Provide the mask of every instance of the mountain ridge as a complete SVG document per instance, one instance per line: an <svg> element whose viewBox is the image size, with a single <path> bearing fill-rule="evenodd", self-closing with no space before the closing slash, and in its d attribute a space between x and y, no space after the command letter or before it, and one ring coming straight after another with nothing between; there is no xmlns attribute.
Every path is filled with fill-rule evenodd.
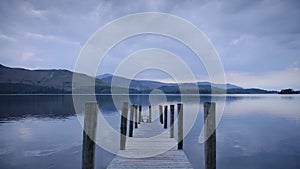
<svg viewBox="0 0 300 169"><path fill-rule="evenodd" d="M95 86L83 86L81 92L84 92L87 87L94 87L95 93L102 94L111 94L111 87L118 89L122 93L128 93L128 89L130 94L146 94L155 89L159 89L166 93L174 94L183 93L211 93L212 89L221 93L227 92L228 93L238 93L236 94L244 93L248 94L255 93L277 93L277 91L270 91L262 89L245 89L239 86L232 84L216 84L208 82L186 83L179 84L173 83L167 83L149 80L138 80L134 79L132 80L122 77L114 76L110 74L104 74L93 77L80 73L75 73L71 71L62 69L44 69L30 70L22 68L11 68L0 64L0 94L45 93L72 93L72 79L74 74L78 75L82 80L86 81L95 80ZM191 91L191 87L196 84L199 90L197 91ZM113 77L117 85L111 86L111 84Z"/></svg>
<svg viewBox="0 0 300 169"><path fill-rule="evenodd" d="M129 87L132 88L139 90L145 90L154 89L165 86L177 86L177 83L170 83L157 81L151 80L147 80L135 79L131 80L127 78L113 75L111 74L105 73L107 74L104 74L96 76L96 78L97 78L108 84L111 84L112 82L112 78L114 78L117 83L123 87L127 87L129 82ZM228 83L224 84L218 84L207 82L203 81L205 82L194 82L199 86L197 87L202 86L202 88L205 86L212 86L217 88L226 89L243 89L243 87L242 87ZM148 86L144 88L138 88L137 86L142 84L148 84ZM193 84L195 83L189 82L182 82L182 84Z"/></svg>

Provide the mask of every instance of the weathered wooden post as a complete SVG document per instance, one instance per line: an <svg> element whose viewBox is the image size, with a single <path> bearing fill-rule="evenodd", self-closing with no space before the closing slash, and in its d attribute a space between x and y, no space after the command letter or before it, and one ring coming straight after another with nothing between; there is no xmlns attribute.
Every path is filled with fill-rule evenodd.
<svg viewBox="0 0 300 169"><path fill-rule="evenodd" d="M182 150L183 148L183 104L179 103L178 105L177 103L178 115L177 119L178 125L178 150Z"/></svg>
<svg viewBox="0 0 300 169"><path fill-rule="evenodd" d="M204 105L204 126L205 144L205 168L208 169L216 169L216 127L215 116L216 104L213 102L205 102Z"/></svg>
<svg viewBox="0 0 300 169"><path fill-rule="evenodd" d="M170 138L174 138L174 105L170 105Z"/></svg>
<svg viewBox="0 0 300 169"><path fill-rule="evenodd" d="M120 137L121 135L120 142L120 150L125 150L126 140L127 126L127 122L128 108L128 104L129 103L125 102L124 101L122 109L121 122L120 131L121 129Z"/></svg>
<svg viewBox="0 0 300 169"><path fill-rule="evenodd" d="M152 118L151 105L149 107L149 123L152 123Z"/></svg>
<svg viewBox="0 0 300 169"><path fill-rule="evenodd" d="M163 118L162 105L159 105L159 113L160 119L160 123L163 124Z"/></svg>
<svg viewBox="0 0 300 169"><path fill-rule="evenodd" d="M167 129L167 118L168 120L167 114L168 114L167 110L168 106L166 105L165 104L164 111L164 128Z"/></svg>
<svg viewBox="0 0 300 169"><path fill-rule="evenodd" d="M84 169L94 169L95 149L95 142L94 142L96 139L97 121L98 107L97 102L87 102L85 105L84 127L83 136L83 140L82 167Z"/></svg>
<svg viewBox="0 0 300 169"><path fill-rule="evenodd" d="M137 105L134 105L134 109L135 123L135 128L138 128L138 123L137 118L138 120L137 113Z"/></svg>
<svg viewBox="0 0 300 169"><path fill-rule="evenodd" d="M134 123L133 119L134 121L134 105L131 105L130 108L130 117L129 132L129 137L133 137L133 124L134 126L133 122Z"/></svg>
<svg viewBox="0 0 300 169"><path fill-rule="evenodd" d="M143 106L139 105L139 125L142 121L142 114L141 116L142 107Z"/></svg>

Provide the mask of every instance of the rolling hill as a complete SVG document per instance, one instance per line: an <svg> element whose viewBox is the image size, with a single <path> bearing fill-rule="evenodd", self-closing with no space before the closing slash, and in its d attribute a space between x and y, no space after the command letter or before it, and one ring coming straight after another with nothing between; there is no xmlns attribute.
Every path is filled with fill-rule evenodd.
<svg viewBox="0 0 300 169"><path fill-rule="evenodd" d="M177 84L173 83L166 83L148 80L138 80L134 79L132 80L122 77L106 74L100 75L95 78L83 74L77 73L75 74L79 76L81 80L86 81L95 80L95 86L87 84L87 86L82 86L77 90L81 93L85 92L87 88L94 87L95 92L99 94L111 94L111 87L116 88L119 94L127 93L127 91L132 94L145 94L149 93L154 89L161 89L164 93L175 94L181 93L194 94L201 93L210 94L212 89L221 93L225 91L228 93L249 94L253 93L257 94L268 93L278 93L275 91L269 91L261 89L247 89L231 84L216 84L208 82L186 83ZM43 70L31 70L20 68L12 68L4 66L0 64L0 94L23 94L38 93L42 94L50 93L54 94L61 93L72 93L72 79L74 72L59 69ZM113 77L116 82L114 86L111 86ZM197 90L191 90L193 87L197 87Z"/></svg>

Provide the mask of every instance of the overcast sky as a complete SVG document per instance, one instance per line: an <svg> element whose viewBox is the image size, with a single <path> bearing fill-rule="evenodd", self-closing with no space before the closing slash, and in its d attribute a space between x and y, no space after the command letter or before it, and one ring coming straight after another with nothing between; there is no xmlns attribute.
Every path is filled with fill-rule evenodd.
<svg viewBox="0 0 300 169"><path fill-rule="evenodd" d="M81 1L67 0L63 1L55 0L48 1L34 0L23 1L11 0L0 0L0 63L7 66L34 69L64 69L73 70L81 48L92 34L102 26L113 20L126 15L141 12L161 12L168 13L182 17L198 27L210 40L215 47L220 57L225 70L227 82L246 87L256 87L276 90L288 87L300 89L300 1L265 0L261 1L251 0L247 1L241 0L233 0L228 2L211 0L203 1L164 0L116 1ZM173 52L182 58L192 70L199 81L204 81L208 80L205 70L200 63L196 63L194 54L181 43L169 38L155 35L142 35L125 40L113 48L99 68L98 73L113 73L117 65L131 53L140 49L153 48L160 48ZM149 71L140 74L138 78L168 81L170 77L165 76L153 71Z"/></svg>

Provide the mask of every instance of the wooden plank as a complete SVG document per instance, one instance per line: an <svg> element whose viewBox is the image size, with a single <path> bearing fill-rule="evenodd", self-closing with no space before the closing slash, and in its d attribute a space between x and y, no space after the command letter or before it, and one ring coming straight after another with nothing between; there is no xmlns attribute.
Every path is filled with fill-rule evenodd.
<svg viewBox="0 0 300 169"><path fill-rule="evenodd" d="M216 110L216 103L214 102L205 102L204 105L204 122L205 124L204 129L204 133L206 141L205 142L205 168L208 169L216 169L216 122L215 118Z"/></svg>
<svg viewBox="0 0 300 169"><path fill-rule="evenodd" d="M121 136L120 141L120 149L123 150L125 149L126 143L126 138L127 128L127 124L128 108L128 104L129 103L125 102L124 101L122 110L121 123L120 129L121 133L120 131Z"/></svg>
<svg viewBox="0 0 300 169"><path fill-rule="evenodd" d="M178 137L178 150L182 150L183 148L183 104L179 103L178 105L177 103L178 115L177 119L178 127L178 135L177 133Z"/></svg>
<svg viewBox="0 0 300 169"><path fill-rule="evenodd" d="M174 105L170 105L170 138L174 138Z"/></svg>
<svg viewBox="0 0 300 169"><path fill-rule="evenodd" d="M98 107L97 102L87 102L85 105L85 112L84 123L83 140L82 159L82 169L94 169L95 149L95 144L94 140L96 139L97 121L98 111Z"/></svg>
<svg viewBox="0 0 300 169"><path fill-rule="evenodd" d="M138 128L138 121L137 118L138 120L137 115L138 117L137 110L137 105L134 105L134 109L135 123L135 128Z"/></svg>
<svg viewBox="0 0 300 169"><path fill-rule="evenodd" d="M117 168L122 169L151 168L149 169L158 168L192 168L192 166L187 158L185 154L182 150L177 150L177 143L175 139L170 137L170 130L164 130L163 127L157 119L151 123L141 123L138 129L135 130L135 134L133 138L128 138L126 142L126 150L120 150L115 158L111 162L107 168L111 169L115 169ZM153 156L151 155L156 154Z"/></svg>
<svg viewBox="0 0 300 169"><path fill-rule="evenodd" d="M160 119L160 123L163 124L163 116L162 109L162 105L159 105L159 113Z"/></svg>
<svg viewBox="0 0 300 169"><path fill-rule="evenodd" d="M152 123L152 118L151 105L149 107L149 123Z"/></svg>
<svg viewBox="0 0 300 169"><path fill-rule="evenodd" d="M130 108L130 114L129 129L129 137L133 137L133 129L134 125L133 127L134 123L134 105L131 105Z"/></svg>
<svg viewBox="0 0 300 169"><path fill-rule="evenodd" d="M168 107L166 104L164 107L164 128L167 129L168 113Z"/></svg>

